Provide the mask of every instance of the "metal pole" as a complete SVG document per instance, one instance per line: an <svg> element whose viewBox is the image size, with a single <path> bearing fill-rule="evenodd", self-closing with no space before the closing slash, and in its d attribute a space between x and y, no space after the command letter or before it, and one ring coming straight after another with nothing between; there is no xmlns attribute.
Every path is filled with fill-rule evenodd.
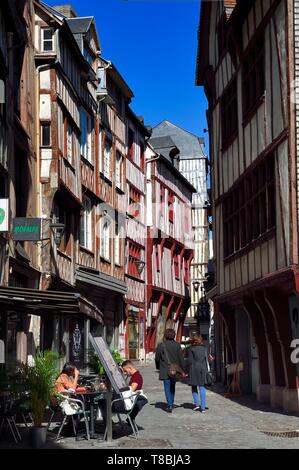
<svg viewBox="0 0 299 470"><path fill-rule="evenodd" d="M107 424L106 422L107 430L107 442L112 442L113 438L112 437L112 410L111 406L112 400L112 395L111 384L107 376L106 381L107 388L106 397L106 414Z"/></svg>

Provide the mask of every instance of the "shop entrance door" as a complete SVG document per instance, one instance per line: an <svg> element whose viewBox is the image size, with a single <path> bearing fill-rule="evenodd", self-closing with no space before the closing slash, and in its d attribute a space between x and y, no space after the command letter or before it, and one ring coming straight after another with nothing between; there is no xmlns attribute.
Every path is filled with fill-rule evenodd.
<svg viewBox="0 0 299 470"><path fill-rule="evenodd" d="M134 311L130 311L128 320L129 322L129 359L138 359L139 353L138 349L139 341L139 330L138 317L138 313Z"/></svg>

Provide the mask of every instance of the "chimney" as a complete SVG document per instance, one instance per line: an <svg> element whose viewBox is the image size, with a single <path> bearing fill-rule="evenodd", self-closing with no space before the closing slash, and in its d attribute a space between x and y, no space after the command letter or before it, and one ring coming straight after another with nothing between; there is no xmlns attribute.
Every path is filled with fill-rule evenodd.
<svg viewBox="0 0 299 470"><path fill-rule="evenodd" d="M71 4L66 4L68 5L60 5L52 7L54 9L62 14L68 18L73 18L78 17L78 15L74 10Z"/></svg>

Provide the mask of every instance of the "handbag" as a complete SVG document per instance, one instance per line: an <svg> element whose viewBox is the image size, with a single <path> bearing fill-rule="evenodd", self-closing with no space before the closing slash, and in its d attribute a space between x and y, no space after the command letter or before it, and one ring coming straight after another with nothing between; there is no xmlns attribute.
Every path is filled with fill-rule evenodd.
<svg viewBox="0 0 299 470"><path fill-rule="evenodd" d="M163 350L165 354L166 359L168 363L168 370L167 370L169 378L173 380L174 381L178 381L182 380L185 376L186 375L182 368L178 365L174 363L170 363L169 357L166 348L165 343L163 346Z"/></svg>
<svg viewBox="0 0 299 470"><path fill-rule="evenodd" d="M209 361L208 360L207 355L206 357L206 361L207 369L205 381L205 385L210 386L213 384L213 375L211 370L210 369Z"/></svg>
<svg viewBox="0 0 299 470"><path fill-rule="evenodd" d="M207 371L206 374L206 376L205 385L210 386L213 384L213 380L212 373L211 371Z"/></svg>

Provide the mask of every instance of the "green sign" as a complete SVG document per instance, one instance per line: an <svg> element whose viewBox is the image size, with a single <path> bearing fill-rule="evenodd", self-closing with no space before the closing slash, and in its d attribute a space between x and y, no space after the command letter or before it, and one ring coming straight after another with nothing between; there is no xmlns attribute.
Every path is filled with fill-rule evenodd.
<svg viewBox="0 0 299 470"><path fill-rule="evenodd" d="M41 218L15 218L13 221L13 240L18 241L37 241L41 239Z"/></svg>
<svg viewBox="0 0 299 470"><path fill-rule="evenodd" d="M9 229L9 210L8 199L0 199L0 232L7 232Z"/></svg>

